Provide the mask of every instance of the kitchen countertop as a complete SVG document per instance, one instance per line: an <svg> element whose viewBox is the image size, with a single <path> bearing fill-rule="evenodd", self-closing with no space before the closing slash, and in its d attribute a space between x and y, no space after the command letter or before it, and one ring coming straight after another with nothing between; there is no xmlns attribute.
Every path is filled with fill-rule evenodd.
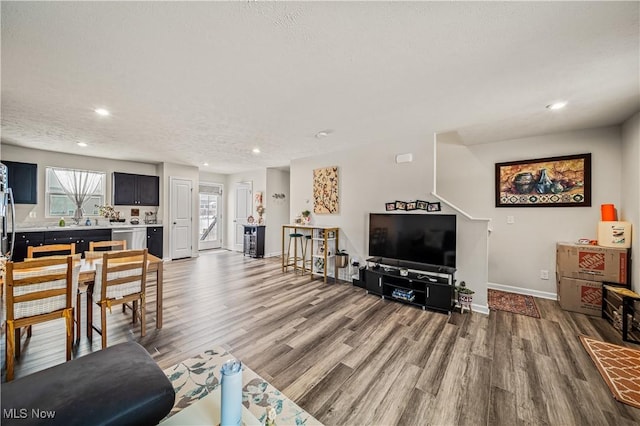
<svg viewBox="0 0 640 426"><path fill-rule="evenodd" d="M145 224L143 223L136 225L125 223L120 223L112 224L106 223L99 225L92 225L88 226L84 225L74 225L76 224L68 225L68 224L63 227L56 225L47 225L25 226L23 227L19 225L16 226L16 232L31 232L54 231L64 231L100 229L109 229L132 228L163 227L161 223L155 224Z"/></svg>

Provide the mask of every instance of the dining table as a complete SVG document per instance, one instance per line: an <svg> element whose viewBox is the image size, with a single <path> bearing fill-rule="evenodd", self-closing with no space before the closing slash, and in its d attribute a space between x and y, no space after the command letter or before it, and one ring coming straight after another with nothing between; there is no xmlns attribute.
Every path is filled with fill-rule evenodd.
<svg viewBox="0 0 640 426"><path fill-rule="evenodd" d="M86 305L87 311L87 319L92 323L93 311L93 305L91 291L93 285L95 281L96 269L96 265L103 262L101 257L85 259L79 260L81 266L79 275L77 299L76 306L77 306L76 315L77 339L80 335L80 327L81 319L80 317L81 295L86 293L87 301ZM156 329L162 329L163 313L163 260L153 255L147 254L147 275L152 274L156 274ZM88 338L91 339L91 329L87 328L86 332Z"/></svg>

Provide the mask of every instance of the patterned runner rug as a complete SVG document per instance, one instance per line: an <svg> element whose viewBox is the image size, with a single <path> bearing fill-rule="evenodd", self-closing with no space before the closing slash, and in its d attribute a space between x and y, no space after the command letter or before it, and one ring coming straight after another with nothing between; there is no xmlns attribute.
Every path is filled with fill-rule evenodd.
<svg viewBox="0 0 640 426"><path fill-rule="evenodd" d="M190 358L164 370L166 375L172 383L176 393L176 400L173 408L167 417L168 418L202 398L206 396L220 385L220 368L224 362L235 357L221 347L215 347L194 357ZM320 425L322 424L254 372L243 364L242 376L243 382L243 404L258 420L264 424L266 417L266 408L271 405L276 411L276 424L287 425Z"/></svg>
<svg viewBox="0 0 640 426"><path fill-rule="evenodd" d="M537 306L533 297L531 296L505 292L497 290L489 289L488 292L488 303L489 309L498 310L539 318L540 316Z"/></svg>
<svg viewBox="0 0 640 426"><path fill-rule="evenodd" d="M605 342L581 335L580 338L582 343L616 400L640 409L640 350L633 349Z"/></svg>

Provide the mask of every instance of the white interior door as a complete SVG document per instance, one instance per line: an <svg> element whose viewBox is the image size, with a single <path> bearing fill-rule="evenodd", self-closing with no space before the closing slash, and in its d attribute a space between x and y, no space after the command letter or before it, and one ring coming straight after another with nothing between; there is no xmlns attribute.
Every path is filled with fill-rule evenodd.
<svg viewBox="0 0 640 426"><path fill-rule="evenodd" d="M247 218L251 215L252 209L252 184L249 182L243 182L241 183L237 183L235 189L235 211L234 226L235 230L234 235L234 249L237 251L242 251L243 247L244 229L243 225L247 223Z"/></svg>
<svg viewBox="0 0 640 426"><path fill-rule="evenodd" d="M210 184L201 182L199 186L199 250L218 248L222 246L222 185L216 184Z"/></svg>
<svg viewBox="0 0 640 426"><path fill-rule="evenodd" d="M170 240L171 246L170 250L172 259L178 259L192 256L192 180L170 177L170 218L171 222L170 226L171 232Z"/></svg>

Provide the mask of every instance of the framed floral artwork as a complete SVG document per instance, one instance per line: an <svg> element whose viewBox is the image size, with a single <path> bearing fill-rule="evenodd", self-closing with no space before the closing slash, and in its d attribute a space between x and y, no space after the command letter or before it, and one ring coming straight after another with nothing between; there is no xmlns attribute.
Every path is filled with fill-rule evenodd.
<svg viewBox="0 0 640 426"><path fill-rule="evenodd" d="M313 185L314 207L314 213L319 214L337 214L339 210L338 179L338 170L337 166L322 168L313 170Z"/></svg>

